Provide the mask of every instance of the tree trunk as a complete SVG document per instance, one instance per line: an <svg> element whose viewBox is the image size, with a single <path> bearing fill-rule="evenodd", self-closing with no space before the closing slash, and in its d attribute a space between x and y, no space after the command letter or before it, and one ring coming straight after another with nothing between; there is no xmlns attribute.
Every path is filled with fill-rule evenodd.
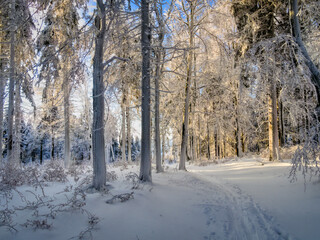
<svg viewBox="0 0 320 240"><path fill-rule="evenodd" d="M128 161L129 163L132 162L131 153L131 142L132 144L131 139L132 141L131 132L131 119L130 108L128 105L126 108L126 115L127 131L127 149Z"/></svg>
<svg viewBox="0 0 320 240"><path fill-rule="evenodd" d="M200 162L201 160L201 136L200 138L201 134L200 135L201 131L201 125L200 116L200 112L198 115L198 134L199 132L198 141L198 155Z"/></svg>
<svg viewBox="0 0 320 240"><path fill-rule="evenodd" d="M243 156L242 147L241 135L242 133L240 125L240 108L241 100L240 102L241 94L241 84L240 80L239 80L237 88L238 92L235 97L236 99L236 141L237 157L241 158Z"/></svg>
<svg viewBox="0 0 320 240"><path fill-rule="evenodd" d="M88 140L88 142L92 142L92 131L91 118L90 101L89 97L87 93L88 93L88 85L87 81L84 81L85 95L84 100L85 98L84 112L85 110L85 121L87 125L87 129L86 140ZM91 160L93 155L92 149L92 145L89 145L89 160Z"/></svg>
<svg viewBox="0 0 320 240"><path fill-rule="evenodd" d="M282 148L285 144L285 134L284 119L283 106L282 101L279 100L279 132L280 146L282 146Z"/></svg>
<svg viewBox="0 0 320 240"><path fill-rule="evenodd" d="M8 134L7 153L9 162L14 163L15 160L13 154L13 129L14 107L14 99L15 69L15 45L14 47L15 39L15 20L14 22L15 16L15 0L11 0L10 18L11 22L10 41L10 65L9 86L9 96L8 117Z"/></svg>
<svg viewBox="0 0 320 240"><path fill-rule="evenodd" d="M70 167L71 163L71 158L70 139L70 109L69 111L70 105L70 85L69 80L67 76L65 76L63 89L64 95L64 127L65 135L64 154L64 165L67 170Z"/></svg>
<svg viewBox="0 0 320 240"><path fill-rule="evenodd" d="M102 0L97 0L97 10L101 17L101 24L99 14L98 14L96 22L100 23L97 27L98 32L96 36L95 43L95 48L93 62L93 125L92 134L93 156L93 187L98 190L102 190L105 186L106 182L106 174L105 153L104 149L105 145L104 132L104 93L103 70L103 66L104 40L106 29L106 13L105 6Z"/></svg>
<svg viewBox="0 0 320 240"><path fill-rule="evenodd" d="M155 89L155 140L156 160L156 169L157 173L165 171L163 170L161 159L161 148L160 129L160 97L159 84L161 72L160 70L161 68L160 64L161 58L161 50L156 51L156 62Z"/></svg>
<svg viewBox="0 0 320 240"><path fill-rule="evenodd" d="M210 143L210 137L209 122L209 117L207 117L207 153L208 159L210 162L211 158Z"/></svg>
<svg viewBox="0 0 320 240"><path fill-rule="evenodd" d="M185 90L184 116L182 128L181 152L180 156L179 169L180 170L186 170L185 161L186 163L187 153L188 136L189 114L190 90L190 87L192 78L193 58L194 36L194 4L191 0L190 3L190 19L188 24L189 40L189 46L190 48L188 53L187 62L187 76Z"/></svg>
<svg viewBox="0 0 320 240"><path fill-rule="evenodd" d="M15 100L15 109L14 113L15 117L14 132L14 138L13 145L14 143L13 151L14 161L17 163L15 164L20 164L21 162L20 156L21 154L20 141L21 143L21 99L20 90L21 92L20 85L20 80L17 79L16 81Z"/></svg>
<svg viewBox="0 0 320 240"><path fill-rule="evenodd" d="M55 151L54 153L55 145L55 141L54 132L52 129L51 147L51 160L55 160Z"/></svg>
<svg viewBox="0 0 320 240"><path fill-rule="evenodd" d="M163 165L165 161L166 153L165 148L166 150L165 145L165 141L166 139L165 134L166 136L164 129L162 131L162 136L161 140L162 144L161 143L162 147L161 145L162 152L161 150L162 154L161 162L162 164Z"/></svg>
<svg viewBox="0 0 320 240"><path fill-rule="evenodd" d="M190 80L188 76L185 90L186 94L184 109L184 116L182 130L181 150L181 152L179 166L179 170L186 170L185 164L187 156L187 152L188 134L188 126L189 112L188 108L189 104L189 98L190 84Z"/></svg>
<svg viewBox="0 0 320 240"><path fill-rule="evenodd" d="M41 166L43 163L43 137L40 142L40 160L39 158L40 162Z"/></svg>
<svg viewBox="0 0 320 240"><path fill-rule="evenodd" d="M237 110L236 125L236 149L237 157L241 158L242 156L241 135L240 125L239 122L239 117L238 112Z"/></svg>
<svg viewBox="0 0 320 240"><path fill-rule="evenodd" d="M115 160L115 158L113 146L113 141L112 144L110 148L111 148L111 154L112 162L116 161Z"/></svg>
<svg viewBox="0 0 320 240"><path fill-rule="evenodd" d="M293 33L296 41L300 48L302 52L302 53L306 59L306 63L312 75L311 79L316 89L318 99L317 110L319 116L320 108L320 73L316 66L315 66L308 53L306 49L302 40L300 25L298 17L298 0L292 0L292 7L293 13L291 17L292 17L293 23Z"/></svg>
<svg viewBox="0 0 320 240"><path fill-rule="evenodd" d="M273 79L271 76L270 81L271 79L270 85L269 106L269 112L268 116L269 120L269 160L272 161L278 161L280 160L279 145L278 128L278 124L277 119L278 119L277 114L277 100L276 87Z"/></svg>
<svg viewBox="0 0 320 240"><path fill-rule="evenodd" d="M121 110L121 117L122 115L121 124L121 156L122 162L125 162L126 160L126 94L125 85L123 81L122 84L122 93Z"/></svg>
<svg viewBox="0 0 320 240"><path fill-rule="evenodd" d="M151 148L150 119L150 47L151 35L149 19L149 0L141 0L141 39L142 61L142 97L141 114L142 118L141 125L141 153L140 176L140 180L146 182L152 182L151 173Z"/></svg>
<svg viewBox="0 0 320 240"><path fill-rule="evenodd" d="M195 161L196 159L196 142L195 125L195 100L194 91L196 90L194 85L193 89L193 93L192 102L190 106L190 112L191 116L190 117L191 126L190 133L191 131L190 138L190 153L192 161ZM195 85L195 82L194 83Z"/></svg>
<svg viewBox="0 0 320 240"><path fill-rule="evenodd" d="M5 94L5 90L7 79L5 75L4 74L4 64L2 63L0 63L0 164L2 163L3 159L3 120L4 102ZM1 47L0 55L4 55L2 49Z"/></svg>
<svg viewBox="0 0 320 240"><path fill-rule="evenodd" d="M308 134L310 127L309 115L310 116L308 109L305 107L305 115L304 119L305 125L305 134ZM307 91L308 90L304 89L304 100L305 106L307 106Z"/></svg>
<svg viewBox="0 0 320 240"><path fill-rule="evenodd" d="M192 113L192 155L193 161L196 161L197 159L197 145L196 126L196 111L197 95L197 91L196 72L196 56L195 51L193 55L194 60L193 65L194 65L193 74L193 80L194 84L193 89L193 94Z"/></svg>
<svg viewBox="0 0 320 240"><path fill-rule="evenodd" d="M242 153L246 153L247 151L247 144L245 140L245 134L244 136L243 131L241 135L242 149Z"/></svg>
<svg viewBox="0 0 320 240"><path fill-rule="evenodd" d="M162 72L163 63L160 62L163 60L163 46L162 46L165 34L164 27L163 16L164 18L162 4L160 1L158 7L156 1L154 1L154 5L156 17L158 25L158 46L154 48L155 56L155 102L154 106L155 112L155 125L154 129L155 133L155 137L154 142L155 140L156 170L158 173L164 171L162 164L161 156L161 147L160 124L160 90L159 83L161 78ZM162 151L164 151L163 147Z"/></svg>

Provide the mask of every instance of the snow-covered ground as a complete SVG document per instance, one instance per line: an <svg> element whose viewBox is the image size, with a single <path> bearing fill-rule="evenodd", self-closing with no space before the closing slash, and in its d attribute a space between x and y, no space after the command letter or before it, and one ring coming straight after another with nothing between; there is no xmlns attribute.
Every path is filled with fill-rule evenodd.
<svg viewBox="0 0 320 240"><path fill-rule="evenodd" d="M298 181L290 184L289 174L291 166L289 161L278 163L265 162L263 166L260 159L250 158L252 159L242 159L238 161L231 161L226 163L204 167L189 166L191 172L207 179L214 179L212 183L217 182L227 189L231 187L242 196L248 196L262 209L264 213L271 217L271 222L278 232L281 232L286 238L306 240L319 239L320 209L320 184L316 181L307 183L305 192L303 177L298 174Z"/></svg>
<svg viewBox="0 0 320 240"><path fill-rule="evenodd" d="M177 171L173 165L167 168L165 173L157 174L153 172L153 184L145 185L133 183L134 173L138 173L138 166L130 165L126 167L109 167L108 172L114 171L118 178L110 183L109 192L104 194L94 192L86 193L86 200L77 202L86 202L85 206L81 207L82 211L77 208L69 210L60 206L63 211L57 211L54 219L48 218L47 223L51 225L50 229L40 229L34 230L33 226L26 227L19 225L36 218L32 216L34 209L29 209L18 211L14 218L18 232L12 233L4 227L0 227L0 239L19 239L23 240L64 239L77 238L82 231L89 230L83 235L84 239L139 240L163 239L168 240L182 239L186 240L245 239L318 239L318 229L320 221L320 184L309 184L305 193L302 177L298 182L290 183L288 178L290 167L290 163L267 163L263 165L256 159L251 158L204 166L188 165L188 172ZM53 197L54 201L47 203L52 205L66 202L71 199L72 191L65 191L67 186L81 182L74 183L74 179L70 178L68 183L49 183L45 190L48 202ZM124 202L116 201L111 204L105 203L114 196L119 194L132 192L134 198ZM92 214L100 219L93 229L88 228L88 217ZM35 199L32 193L27 192L31 187L22 186L17 189L31 199ZM21 206L25 205L15 193L11 204ZM45 203L38 211L44 213L48 212Z"/></svg>

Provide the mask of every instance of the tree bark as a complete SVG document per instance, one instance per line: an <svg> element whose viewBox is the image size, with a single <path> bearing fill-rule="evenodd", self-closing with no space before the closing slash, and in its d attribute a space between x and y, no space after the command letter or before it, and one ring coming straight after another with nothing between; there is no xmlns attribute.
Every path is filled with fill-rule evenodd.
<svg viewBox="0 0 320 240"><path fill-rule="evenodd" d="M5 88L7 80L3 73L4 73L4 65L2 62L0 65L0 164L2 163L3 159L3 121L4 102L5 92ZM4 54L3 53L2 49L1 47L0 55Z"/></svg>
<svg viewBox="0 0 320 240"><path fill-rule="evenodd" d="M85 95L85 102L84 106L85 116L85 120L87 127L86 131L87 129L86 139L88 142L92 142L92 131L91 118L90 101L89 97L87 93L88 93L88 85L87 81L84 81ZM89 148L89 160L91 160L93 155L92 149L92 145L90 145Z"/></svg>
<svg viewBox="0 0 320 240"><path fill-rule="evenodd" d="M188 23L189 41L189 50L187 60L187 76L185 90L185 94L184 115L182 127L181 153L180 155L179 170L186 170L186 166L185 166L187 155L188 133L189 117L189 113L190 91L190 87L192 78L193 58L194 36L194 3L191 1L189 2L190 6L190 19Z"/></svg>
<svg viewBox="0 0 320 240"><path fill-rule="evenodd" d="M268 119L269 125L269 160L272 161L279 161L280 159L279 144L278 126L277 105L277 98L276 87L273 79L271 76L270 81L271 79L270 85L269 106L269 112L268 116L269 120Z"/></svg>
<svg viewBox="0 0 320 240"><path fill-rule="evenodd" d="M106 182L106 174L105 153L104 149L105 145L104 132L104 93L103 70L103 66L104 40L106 29L106 10L102 0L97 0L97 9L101 17L101 23L100 29L97 29L97 33L95 41L95 48L93 62L93 125L92 134L93 156L93 187L98 190L102 190L105 186ZM100 23L100 16L96 18Z"/></svg>
<svg viewBox="0 0 320 240"><path fill-rule="evenodd" d="M236 123L236 149L237 157L241 158L242 156L242 149L241 142L242 144L241 137L241 133L239 119L239 113L237 110Z"/></svg>
<svg viewBox="0 0 320 240"><path fill-rule="evenodd" d="M162 128L162 136L161 141L162 142L161 145L162 152L161 150L162 154L161 161L162 165L164 164L166 155L165 146L166 142L165 144L166 137L164 136L166 136L164 128Z"/></svg>
<svg viewBox="0 0 320 240"><path fill-rule="evenodd" d="M14 145L13 149L14 153L13 154L15 163L19 165L20 163L21 165L21 158L20 160L21 150L20 146L21 140L21 97L20 92L21 94L20 80L17 79L16 81L15 92L15 109L14 113L15 117L14 132L14 139L13 143Z"/></svg>
<svg viewBox="0 0 320 240"><path fill-rule="evenodd" d="M127 97L124 80L122 78L122 92L121 109L121 117L122 115L121 124L121 156L122 162L125 162L126 160L126 99Z"/></svg>
<svg viewBox="0 0 320 240"><path fill-rule="evenodd" d="M237 93L235 97L236 99L236 141L237 147L236 145L237 151L237 157L241 158L243 156L242 147L241 135L242 133L240 123L240 113L241 95L241 84L240 80L239 80L237 88Z"/></svg>
<svg viewBox="0 0 320 240"><path fill-rule="evenodd" d="M156 170L158 173L164 171L161 160L161 148L160 129L160 96L159 85L161 70L160 72L161 66L160 68L161 54L161 50L156 51L156 63L155 90L155 140L156 160Z"/></svg>
<svg viewBox="0 0 320 240"><path fill-rule="evenodd" d="M210 143L210 136L209 121L209 117L207 117L207 153L208 159L210 162L211 158Z"/></svg>
<svg viewBox="0 0 320 240"><path fill-rule="evenodd" d="M282 101L279 100L279 133L280 145L282 148L285 144L285 133L284 118L284 114L283 110L284 112Z"/></svg>
<svg viewBox="0 0 320 240"><path fill-rule="evenodd" d="M149 19L149 0L141 0L141 39L142 61L142 97L141 114L142 118L141 125L141 153L140 176L140 180L144 182L152 182L151 173L151 152L150 113L150 47L151 35Z"/></svg>
<svg viewBox="0 0 320 240"><path fill-rule="evenodd" d="M197 148L196 150L197 145L196 128L196 115L195 110L196 112L197 93L196 74L196 55L194 51L193 58L193 84L194 82L193 89L193 95L191 107L191 112L192 116L191 120L192 128L191 143L192 153L192 157L193 161L196 161L197 157Z"/></svg>
<svg viewBox="0 0 320 240"><path fill-rule="evenodd" d="M65 137L64 156L64 165L67 170L70 167L71 163L71 158L70 139L70 93L70 84L69 80L67 76L65 76L64 81L63 91L64 93L64 121L65 127L64 125ZM67 75L67 73L64 74Z"/></svg>
<svg viewBox="0 0 320 240"><path fill-rule="evenodd" d="M10 16L11 20L10 43L10 65L9 86L9 96L8 117L8 138L7 149L8 161L12 163L14 163L13 147L13 129L14 107L14 95L15 73L15 43L14 45L15 39L15 0L11 0L11 9Z"/></svg>
<svg viewBox="0 0 320 240"><path fill-rule="evenodd" d="M40 141L40 160L39 158L40 162L41 166L43 163L43 136Z"/></svg>
<svg viewBox="0 0 320 240"><path fill-rule="evenodd" d="M131 132L131 119L130 108L128 105L126 108L126 115L127 131L127 149L128 161L129 163L132 162L131 153L131 142L132 144L131 139L132 141Z"/></svg>
<svg viewBox="0 0 320 240"><path fill-rule="evenodd" d="M51 142L51 160L55 160L55 150L54 152L55 148L55 140L53 126L51 132L52 132L51 135L52 133Z"/></svg>
<svg viewBox="0 0 320 240"><path fill-rule="evenodd" d="M156 1L154 1L154 5L156 16L156 17L158 24L158 46L154 48L155 56L155 102L154 106L155 112L155 140L154 138L155 144L156 165L156 169L157 173L165 171L164 170L162 165L161 156L161 146L160 125L160 95L159 84L162 73L161 69L163 65L161 62L163 58L163 46L164 34L165 34L164 30L163 13L162 4L163 3L159 2L160 5L158 7Z"/></svg>
<svg viewBox="0 0 320 240"><path fill-rule="evenodd" d="M198 155L200 162L201 160L201 139L200 134L201 136L200 132L201 134L201 125L200 116L200 112L198 115L198 131L199 135L198 140Z"/></svg>

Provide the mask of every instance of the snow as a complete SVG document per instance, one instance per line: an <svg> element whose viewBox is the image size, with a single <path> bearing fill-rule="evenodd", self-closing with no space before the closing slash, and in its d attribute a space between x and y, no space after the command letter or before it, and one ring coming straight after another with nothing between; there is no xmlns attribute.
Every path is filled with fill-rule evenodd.
<svg viewBox="0 0 320 240"><path fill-rule="evenodd" d="M309 184L305 192L302 177L298 178L298 182L290 183L288 178L290 167L290 162L272 163L262 164L256 158L232 160L217 164L210 164L206 166L187 165L188 172L176 170L176 165L166 166L166 172L158 174L153 172L153 184L145 184L133 185L132 181L126 177L130 172L138 173L139 167L135 165L108 167L108 172L113 171L119 176L116 180L109 182L109 192L102 194L97 192L87 193L86 204L83 208L100 219L95 229L85 235L85 239L137 239L142 240L159 239L182 239L189 240L202 239L206 240L229 239L317 239L318 227L320 220L320 209L319 205L320 195L320 184ZM32 215L34 211L30 210L18 211L14 218L18 232L13 234L4 227L0 227L0 239L32 240L43 239L69 239L77 236L88 227L87 213L82 213L78 210L59 212L54 219L47 219L52 225L51 229L39 229L35 230L31 227L25 228L20 225L28 219L35 219ZM70 177L68 183L49 183L45 190L48 197L54 197L54 203L62 203L73 194L62 190L71 184L78 184ZM106 203L113 195L134 192L134 198L124 202ZM35 197L26 190L32 190L31 186L22 186L17 189L29 197L30 202ZM10 205L23 206L21 202L15 193ZM41 211L48 211L44 206Z"/></svg>
<svg viewBox="0 0 320 240"><path fill-rule="evenodd" d="M207 177L213 176L225 185L232 185L239 188L254 199L264 210L273 217L273 221L279 224L279 228L288 232L293 239L318 239L318 231L320 220L320 208L319 204L320 198L320 184L312 181L307 184L305 192L303 177L299 175L298 182L290 183L289 174L291 166L289 161L277 163L266 162L263 166L260 159L250 158L252 159L243 159L239 161L229 162L222 164L212 165L205 168L195 167L190 167L192 172L203 175Z"/></svg>

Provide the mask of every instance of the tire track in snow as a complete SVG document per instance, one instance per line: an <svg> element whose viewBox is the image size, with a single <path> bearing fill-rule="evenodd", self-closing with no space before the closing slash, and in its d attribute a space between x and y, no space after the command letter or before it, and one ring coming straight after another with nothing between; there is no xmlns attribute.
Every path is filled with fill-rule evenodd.
<svg viewBox="0 0 320 240"><path fill-rule="evenodd" d="M246 194L237 186L231 186L227 184L223 184L213 177L206 176L198 173L190 173L184 173L184 178L183 185L192 189L195 194L204 196L202 198L204 202L196 205L201 208L207 219L206 223L211 232L208 236L203 236L205 240L231 239L238 240L267 240L271 239L274 240L291 239L288 235L279 230L272 222L272 217L268 216L253 200L251 197Z"/></svg>

